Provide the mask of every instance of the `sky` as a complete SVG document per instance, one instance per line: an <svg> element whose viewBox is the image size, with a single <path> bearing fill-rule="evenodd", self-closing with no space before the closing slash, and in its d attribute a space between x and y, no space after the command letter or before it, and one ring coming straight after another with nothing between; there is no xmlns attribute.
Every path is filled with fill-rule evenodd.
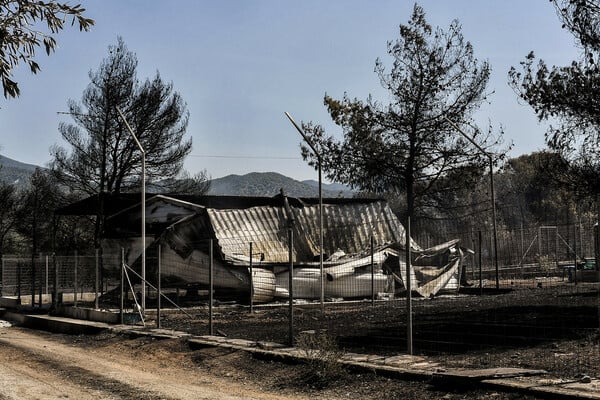
<svg viewBox="0 0 600 400"><path fill-rule="evenodd" d="M179 92L186 103L190 116L188 134L194 147L183 166L192 174L205 170L213 178L252 172L277 172L299 180L317 179L317 173L300 158L301 137L285 116L286 111L297 121L311 121L323 125L327 133L341 136L341 130L331 120L323 104L324 94L340 99L346 92L351 98L366 99L370 93L375 100L388 101L390 97L381 87L373 68L378 57L388 66L387 43L399 38L399 25L408 22L415 2L406 0L168 0L81 0L88 16L96 21L89 33L70 26L56 35L59 47L50 57L40 48L37 59L42 71L33 76L24 64L14 72L21 89L21 97L8 100L0 97L0 154L22 162L43 166L50 161L49 148L56 144L66 147L58 130L59 121L70 122L69 116L57 113L66 111L68 99L79 101L89 82L89 71L96 71L119 35L138 59L138 79L152 78L157 72ZM474 117L480 127L503 127L505 142L512 143L511 158L543 149L546 124L540 124L529 106L522 102L508 85L507 70L519 64L531 50L550 65L566 65L579 56L572 36L562 30L554 9L548 0L423 0L417 3L424 8L429 24L446 29L455 18L460 21L465 39L473 44L476 58L489 61L493 70L487 90L495 92Z"/></svg>

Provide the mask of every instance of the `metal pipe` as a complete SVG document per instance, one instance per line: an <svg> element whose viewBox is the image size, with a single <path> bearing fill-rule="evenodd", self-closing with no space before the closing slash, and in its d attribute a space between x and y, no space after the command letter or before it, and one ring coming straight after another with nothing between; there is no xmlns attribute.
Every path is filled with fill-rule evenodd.
<svg viewBox="0 0 600 400"><path fill-rule="evenodd" d="M288 253L289 259L289 278L288 282L289 302L289 325L288 340L291 347L294 343L294 318L293 295L293 274L294 270L293 255L293 231L290 226L288 229L288 237L289 249Z"/></svg>
<svg viewBox="0 0 600 400"><path fill-rule="evenodd" d="M119 312L120 324L124 325L124 273L125 263L124 248L121 248L121 266L120 287L120 305Z"/></svg>
<svg viewBox="0 0 600 400"><path fill-rule="evenodd" d="M301 128L292 118L288 112L284 113L300 134L309 147L310 147L317 158L318 168L318 185L319 207L319 230L320 250L319 254L320 276L320 301L322 310L324 310L324 284L323 251L324 236L323 231L323 208L322 185L322 159L320 154Z"/></svg>
<svg viewBox="0 0 600 400"><path fill-rule="evenodd" d="M157 270L157 311L156 322L157 328L161 329L161 245L158 246Z"/></svg>
<svg viewBox="0 0 600 400"><path fill-rule="evenodd" d="M213 319L213 284L214 286L213 277L213 239L210 239L209 242L209 334L212 335L214 334Z"/></svg>
<svg viewBox="0 0 600 400"><path fill-rule="evenodd" d="M77 293L79 288L78 281L78 257L77 250L75 250L74 253L74 307L77 307Z"/></svg>
<svg viewBox="0 0 600 400"><path fill-rule="evenodd" d="M372 297L371 302L373 306L375 302L375 294L374 273L374 239L373 235L371 235L370 239L370 243L371 263L371 287Z"/></svg>
<svg viewBox="0 0 600 400"><path fill-rule="evenodd" d="M124 115L118 106L115 106L116 110L126 126L129 132L132 136L142 155L142 176L141 183L142 187L141 200L141 225L142 247L142 274L141 307L142 315L145 311L146 305L146 250L145 205L146 200L145 199L146 191L145 187L146 175L146 152L132 129L128 123Z"/></svg>
<svg viewBox="0 0 600 400"><path fill-rule="evenodd" d="M250 285L250 313L253 313L253 302L254 290L253 269L253 244L251 241L249 244L250 257L249 268L249 273L250 277L249 281Z"/></svg>
<svg viewBox="0 0 600 400"><path fill-rule="evenodd" d="M99 307L99 249L96 249L95 252L95 294L94 298L95 298L94 304L96 309L100 308Z"/></svg>
<svg viewBox="0 0 600 400"><path fill-rule="evenodd" d="M406 238L406 280L407 302L406 306L407 318L407 353L412 356L413 352L413 330L412 307L411 261L411 223L410 216L407 217Z"/></svg>

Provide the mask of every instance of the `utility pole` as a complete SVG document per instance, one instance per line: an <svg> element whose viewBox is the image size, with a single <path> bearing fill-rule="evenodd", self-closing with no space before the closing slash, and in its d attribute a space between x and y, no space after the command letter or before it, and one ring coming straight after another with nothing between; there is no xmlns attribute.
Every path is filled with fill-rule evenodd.
<svg viewBox="0 0 600 400"><path fill-rule="evenodd" d="M145 203L146 191L145 187L146 175L146 167L145 163L146 153L143 147L127 121L124 115L118 106L115 106L116 110L126 126L129 132L132 136L142 155L142 168L141 191L141 225L142 247L142 267L141 274L142 278L141 305L141 311L144 315L146 306L146 244Z"/></svg>
<svg viewBox="0 0 600 400"><path fill-rule="evenodd" d="M318 186L319 208L319 225L320 247L320 255L319 259L320 273L320 301L322 310L324 310L324 279L323 256L323 244L324 240L323 235L323 209L322 186L322 159L320 154L297 123L292 118L289 113L285 112L285 114L290 121L298 131L304 140L311 149L317 158L318 168Z"/></svg>

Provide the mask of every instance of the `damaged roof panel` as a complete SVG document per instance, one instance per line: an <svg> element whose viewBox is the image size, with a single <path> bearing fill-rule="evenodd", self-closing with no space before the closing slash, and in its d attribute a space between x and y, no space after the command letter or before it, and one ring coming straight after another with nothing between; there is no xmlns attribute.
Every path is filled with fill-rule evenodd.
<svg viewBox="0 0 600 400"><path fill-rule="evenodd" d="M283 263L288 261L289 257L287 232L289 220L283 207L258 206L246 209L230 210L207 209L206 211L223 256L230 260L239 260L240 256L249 257L249 243L253 242L253 255L262 254L265 262ZM375 246L380 247L399 242L404 243L405 230L389 207L383 202L367 202L369 203L324 204L323 208L324 254L332 254L339 248L349 255L365 254L370 250L370 236L374 237ZM293 258L295 262L314 262L319 255L319 205L312 205L291 206L295 222L293 226L294 236Z"/></svg>

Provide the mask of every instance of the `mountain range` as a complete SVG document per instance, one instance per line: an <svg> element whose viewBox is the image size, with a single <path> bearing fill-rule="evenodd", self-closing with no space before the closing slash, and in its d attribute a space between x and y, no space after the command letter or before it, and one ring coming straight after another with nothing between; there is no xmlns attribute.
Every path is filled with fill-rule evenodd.
<svg viewBox="0 0 600 400"><path fill-rule="evenodd" d="M20 188L24 188L28 186L30 177L38 166L17 161L4 156L0 155L0 180L14 184Z"/></svg>
<svg viewBox="0 0 600 400"><path fill-rule="evenodd" d="M286 195L297 197L318 197L318 182L313 180L299 181L275 172L252 172L244 175L231 175L211 180L210 195L255 196L273 196L279 193L282 189ZM38 166L20 162L0 155L0 180L13 183L20 188L26 188L29 183L29 178ZM323 184L323 197L350 197L354 194L348 187L336 183L331 184Z"/></svg>
<svg viewBox="0 0 600 400"><path fill-rule="evenodd" d="M282 189L286 195L297 197L318 197L318 182L313 180L299 181L275 172L252 172L244 175L230 175L212 180L209 194L216 195L261 196L273 196L279 193ZM323 197L350 197L354 194L348 187L336 183L332 184L323 184Z"/></svg>

